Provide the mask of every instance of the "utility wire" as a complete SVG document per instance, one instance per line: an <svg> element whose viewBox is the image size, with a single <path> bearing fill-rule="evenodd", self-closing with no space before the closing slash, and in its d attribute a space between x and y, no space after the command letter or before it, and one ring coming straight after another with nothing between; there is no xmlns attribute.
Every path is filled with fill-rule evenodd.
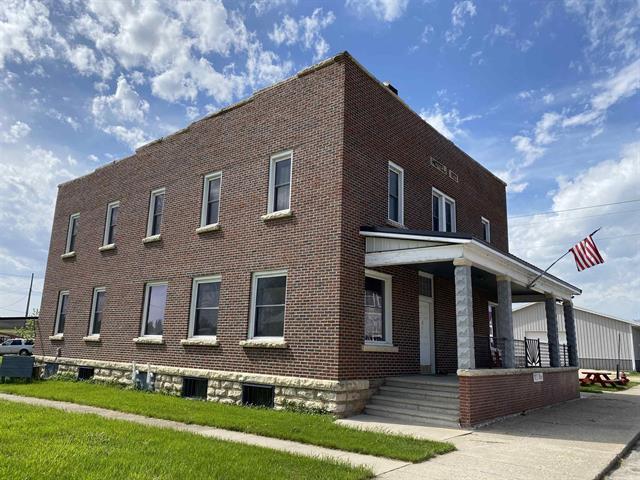
<svg viewBox="0 0 640 480"><path fill-rule="evenodd" d="M530 222L514 222L509 226L515 227L546 223L559 221L563 222L568 221L573 221L581 219L592 218L612 215L628 213L636 212L640 211L640 209L634 209L630 210L627 210L590 215L586 215L575 217L562 218L542 220L538 220Z"/></svg>
<svg viewBox="0 0 640 480"><path fill-rule="evenodd" d="M0 306L0 309L5 309L8 307L10 307L26 299L27 297L26 295L21 298L20 298L14 302L9 304L5 306Z"/></svg>
<svg viewBox="0 0 640 480"><path fill-rule="evenodd" d="M595 205L579 207L569 209L559 210L555 210L533 213L529 214L517 215L508 217L509 219L516 218L529 217L539 215L546 215L564 212L566 212L587 209L607 206L639 202L640 198L634 199L617 202Z"/></svg>

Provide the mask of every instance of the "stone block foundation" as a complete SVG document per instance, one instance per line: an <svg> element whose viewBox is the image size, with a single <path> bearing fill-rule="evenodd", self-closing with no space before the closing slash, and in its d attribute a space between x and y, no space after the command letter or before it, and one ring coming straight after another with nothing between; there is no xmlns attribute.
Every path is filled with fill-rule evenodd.
<svg viewBox="0 0 640 480"><path fill-rule="evenodd" d="M574 367L552 368L500 369L458 370L460 407L460 424L464 427L476 426L498 418L574 399L579 398L578 369Z"/></svg>
<svg viewBox="0 0 640 480"><path fill-rule="evenodd" d="M153 387L155 391L181 396L183 377L206 378L208 382L207 400L233 404L242 404L242 383L269 385L273 385L275 394L274 403L276 408L282 408L287 405L293 405L309 409L326 411L340 417L352 415L362 412L368 400L380 384L375 380L349 380L343 381L223 371L131 363L36 356L36 360L39 365L50 363L58 364L58 373L76 376L79 367L94 367L94 379L98 381L111 382L126 386L133 386L133 370L153 373Z"/></svg>

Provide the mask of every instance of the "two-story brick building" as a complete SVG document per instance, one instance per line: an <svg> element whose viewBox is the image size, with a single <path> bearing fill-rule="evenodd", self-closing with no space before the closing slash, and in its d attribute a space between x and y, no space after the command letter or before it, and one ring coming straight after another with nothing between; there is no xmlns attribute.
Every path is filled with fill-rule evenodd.
<svg viewBox="0 0 640 480"><path fill-rule="evenodd" d="M572 299L581 290L548 274L528 286L542 271L508 253L505 184L426 123L402 101L393 88L378 81L345 52L137 150L135 154L59 186L35 353L41 361L61 370L129 383L137 379L148 386L221 401L284 405L287 401L326 409L341 415L361 411L369 400L371 413L415 416L424 420L475 424L491 418L577 396L575 338L570 335ZM554 330L556 300L564 301L571 367L560 367L558 337L549 336L550 366L545 370L517 368L523 354L512 336L511 303L519 300L546 302L550 331Z"/></svg>

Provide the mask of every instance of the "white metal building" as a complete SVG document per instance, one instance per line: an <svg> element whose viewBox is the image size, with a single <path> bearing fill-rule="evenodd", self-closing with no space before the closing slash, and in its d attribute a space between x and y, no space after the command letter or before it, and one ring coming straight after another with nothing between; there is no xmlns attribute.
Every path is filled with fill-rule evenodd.
<svg viewBox="0 0 640 480"><path fill-rule="evenodd" d="M578 307L574 307L574 311L576 327L578 356L581 368L601 369L614 370L620 357L620 367L624 370L635 370L640 371L640 323L633 322L588 310ZM536 338L543 342L547 342L547 325L545 313L545 307L543 303L535 303L513 310L514 339ZM562 309L557 309L559 344L566 343L566 334Z"/></svg>

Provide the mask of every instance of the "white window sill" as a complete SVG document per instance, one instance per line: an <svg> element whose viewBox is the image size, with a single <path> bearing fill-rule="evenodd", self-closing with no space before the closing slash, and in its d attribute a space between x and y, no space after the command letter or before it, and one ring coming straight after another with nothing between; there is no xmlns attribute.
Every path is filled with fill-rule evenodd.
<svg viewBox="0 0 640 480"><path fill-rule="evenodd" d="M390 219L389 220L388 218L386 223L391 226L398 228L404 229L408 228L402 223L400 223Z"/></svg>
<svg viewBox="0 0 640 480"><path fill-rule="evenodd" d="M276 219L285 218L293 216L293 213L291 209L285 209L287 210L282 210L265 214L260 217L263 221L275 220Z"/></svg>
<svg viewBox="0 0 640 480"><path fill-rule="evenodd" d="M67 259L72 258L76 256L76 252L74 251L70 252L68 252L61 255L62 260L63 259Z"/></svg>
<svg viewBox="0 0 640 480"><path fill-rule="evenodd" d="M221 227L220 223L217 223L213 224L202 226L196 229L196 233L199 234L203 234L205 233L217 231L221 229Z"/></svg>
<svg viewBox="0 0 640 480"><path fill-rule="evenodd" d="M133 342L139 344L164 344L164 341L162 336L140 336L142 337L137 337L133 339Z"/></svg>
<svg viewBox="0 0 640 480"><path fill-rule="evenodd" d="M398 346L391 345L387 344L363 344L362 347L362 351L369 352L384 352L395 353L399 351Z"/></svg>
<svg viewBox="0 0 640 480"><path fill-rule="evenodd" d="M56 341L60 341L64 339L64 335L63 333L59 333L51 336L49 336L49 340Z"/></svg>
<svg viewBox="0 0 640 480"><path fill-rule="evenodd" d="M100 342L100 335L98 334L94 335L91 335L83 337L83 341L88 342Z"/></svg>
<svg viewBox="0 0 640 480"><path fill-rule="evenodd" d="M187 339L183 339L179 342L184 346L218 346L219 344L216 337L192 337Z"/></svg>
<svg viewBox="0 0 640 480"><path fill-rule="evenodd" d="M148 236L142 239L143 244L151 243L153 242L157 242L161 240L161 234L157 234L157 235Z"/></svg>
<svg viewBox="0 0 640 480"><path fill-rule="evenodd" d="M111 244L104 245L98 248L100 249L97 249L101 252L112 250L114 250L116 247L115 243L111 243Z"/></svg>
<svg viewBox="0 0 640 480"><path fill-rule="evenodd" d="M251 339L247 340L239 341L239 345L245 348L265 348L280 349L284 349L288 348L288 344L282 339L267 340L259 339Z"/></svg>

